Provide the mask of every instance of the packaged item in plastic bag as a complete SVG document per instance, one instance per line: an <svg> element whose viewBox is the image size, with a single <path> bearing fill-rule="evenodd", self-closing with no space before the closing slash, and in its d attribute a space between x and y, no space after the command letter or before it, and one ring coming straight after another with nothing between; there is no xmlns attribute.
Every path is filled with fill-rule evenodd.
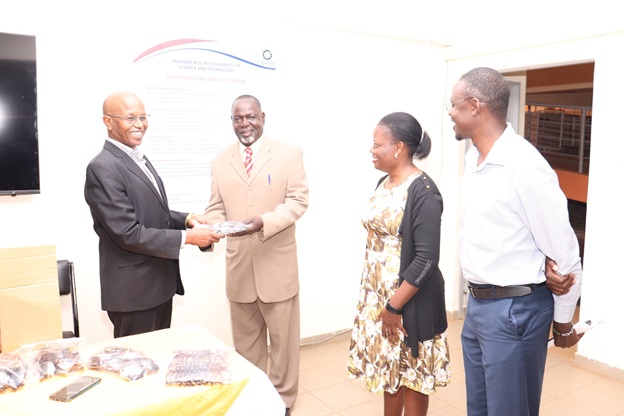
<svg viewBox="0 0 624 416"><path fill-rule="evenodd" d="M215 348L217 349L194 350L179 350L174 353L174 357L168 368L168 372L166 376L166 384L171 385L179 385L183 386L192 385L209 385L230 383L232 380L229 362L231 353L234 350L230 348Z"/></svg>
<svg viewBox="0 0 624 416"><path fill-rule="evenodd" d="M36 343L22 346L17 352L27 363L28 367L27 381L34 379L40 380L59 375L66 375L85 368L84 367L79 350L86 340L83 338L66 338Z"/></svg>
<svg viewBox="0 0 624 416"><path fill-rule="evenodd" d="M142 353L123 346L112 345L105 348L104 350L94 354L88 359L88 367L93 370L100 371L106 371L114 373L130 381L134 381L143 378L143 377L157 372L159 368L156 362Z"/></svg>
<svg viewBox="0 0 624 416"><path fill-rule="evenodd" d="M20 356L12 353L0 353L0 394L9 391L15 391L24 385L27 374L27 364Z"/></svg>

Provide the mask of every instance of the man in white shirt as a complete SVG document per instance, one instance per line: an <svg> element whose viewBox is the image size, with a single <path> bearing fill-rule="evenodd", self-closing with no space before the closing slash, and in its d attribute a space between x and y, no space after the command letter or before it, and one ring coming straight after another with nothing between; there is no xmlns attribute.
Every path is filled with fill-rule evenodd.
<svg viewBox="0 0 624 416"><path fill-rule="evenodd" d="M488 68L475 68L462 76L453 89L448 108L457 140L471 139L473 144L467 153L462 190L462 228L459 247L461 267L470 289L466 318L461 336L466 377L468 415L523 416L538 414L550 328L552 324L556 346L571 347L581 338L573 329L571 321L580 295L582 272L577 238L569 222L566 197L559 187L556 174L532 144L514 132L506 117L510 91L507 82L498 71ZM555 295L546 285L545 264L546 256L556 262L561 273L575 275L574 283L567 294Z"/></svg>

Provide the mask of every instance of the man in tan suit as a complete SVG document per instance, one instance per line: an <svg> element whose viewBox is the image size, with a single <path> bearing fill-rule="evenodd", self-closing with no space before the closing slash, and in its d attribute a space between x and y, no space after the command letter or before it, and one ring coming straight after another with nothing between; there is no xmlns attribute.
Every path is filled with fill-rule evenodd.
<svg viewBox="0 0 624 416"><path fill-rule="evenodd" d="M249 94L237 97L232 106L232 124L239 142L228 147L212 160L212 185L210 201L204 213L206 222L241 221L249 224L247 230L228 236L226 256L226 290L230 305L233 338L236 351L266 373L268 357L267 330L271 347L271 363L269 377L285 403L287 416L296 401L298 389L300 336L299 287L295 223L306 211L308 204L308 187L301 150L263 135L265 116L257 99ZM247 153L251 153L251 160L247 161Z"/></svg>

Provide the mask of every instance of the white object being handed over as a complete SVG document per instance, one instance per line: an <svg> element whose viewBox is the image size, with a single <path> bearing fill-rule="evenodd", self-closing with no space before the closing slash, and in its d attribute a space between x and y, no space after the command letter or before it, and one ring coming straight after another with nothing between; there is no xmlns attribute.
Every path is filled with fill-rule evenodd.
<svg viewBox="0 0 624 416"><path fill-rule="evenodd" d="M595 328L601 322L599 321L595 323L594 323L590 320L589 320L582 322L576 322L578 323L572 325L575 331L579 335L588 331L591 329ZM554 338L550 338L548 342L548 347L554 346Z"/></svg>

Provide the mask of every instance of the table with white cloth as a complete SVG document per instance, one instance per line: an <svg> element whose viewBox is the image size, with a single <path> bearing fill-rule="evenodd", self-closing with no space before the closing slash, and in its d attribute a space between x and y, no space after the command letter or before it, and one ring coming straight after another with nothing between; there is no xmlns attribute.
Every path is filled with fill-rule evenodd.
<svg viewBox="0 0 624 416"><path fill-rule="evenodd" d="M265 373L232 350L229 362L231 374L231 383L212 385L178 386L166 384L167 368L177 350L202 350L214 348L230 348L201 325L190 325L89 344L85 343L80 349L81 358L86 360L93 354L111 345L123 346L142 353L155 361L160 370L135 381L129 381L115 373L85 369L65 375L59 375L40 381L30 381L17 391L0 394L0 412L1 416L34 415L58 416L85 415L93 416L100 415L177 415L276 416L285 414L285 405ZM70 402L59 402L49 399L50 394L85 375L101 377L101 382Z"/></svg>

